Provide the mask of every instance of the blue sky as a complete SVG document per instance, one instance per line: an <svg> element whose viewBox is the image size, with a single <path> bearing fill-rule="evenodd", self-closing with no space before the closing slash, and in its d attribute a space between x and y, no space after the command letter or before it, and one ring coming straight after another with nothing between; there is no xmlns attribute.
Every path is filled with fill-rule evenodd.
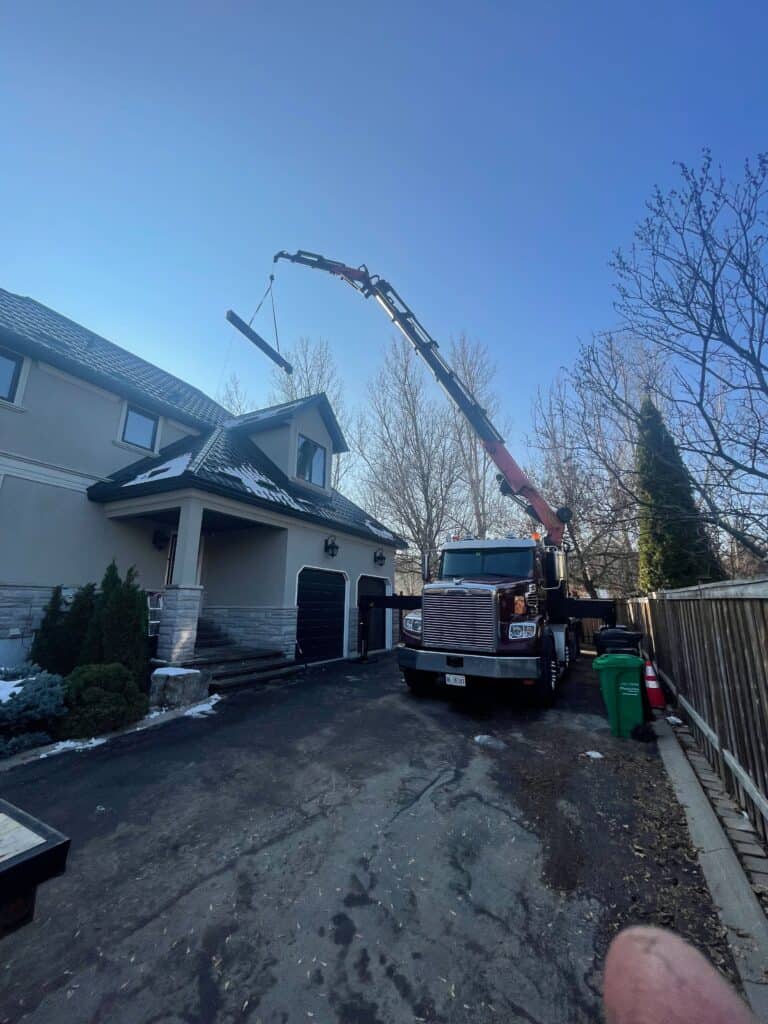
<svg viewBox="0 0 768 1024"><path fill-rule="evenodd" d="M503 409L522 435L534 389L573 358L579 338L614 324L610 251L629 242L653 183L672 184L675 160L694 161L705 144L730 173L739 174L744 158L766 148L768 4L685 1L670 3L322 3L12 3L0 7L0 191L3 211L0 286L30 295L212 393L233 369L258 401L266 397L270 364L223 320L228 307L249 318L265 286L275 250L305 248L378 271L394 283L438 340L463 330L487 343L498 365ZM275 283L282 342L304 335L330 339L352 405L377 366L391 329L379 310L327 276L282 263ZM272 325L265 316L253 324L269 339Z"/></svg>

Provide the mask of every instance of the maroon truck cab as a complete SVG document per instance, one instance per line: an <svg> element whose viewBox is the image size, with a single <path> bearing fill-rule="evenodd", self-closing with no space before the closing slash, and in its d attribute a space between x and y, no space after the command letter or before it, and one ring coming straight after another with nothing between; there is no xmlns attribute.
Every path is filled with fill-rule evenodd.
<svg viewBox="0 0 768 1024"><path fill-rule="evenodd" d="M550 594L565 592L565 560L562 552L529 539L507 538L500 540L466 540L449 542L441 551L438 579L424 585L421 609L407 613L403 621L403 641L398 649L398 662L408 685L417 691L438 684L460 687L496 679L529 688L542 703L552 703L558 680L578 653L578 631L575 621L555 622L548 613Z"/></svg>

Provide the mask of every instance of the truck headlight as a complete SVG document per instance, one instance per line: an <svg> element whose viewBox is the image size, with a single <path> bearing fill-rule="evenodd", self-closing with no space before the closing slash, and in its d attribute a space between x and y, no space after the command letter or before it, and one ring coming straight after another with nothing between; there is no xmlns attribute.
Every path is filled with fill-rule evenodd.
<svg viewBox="0 0 768 1024"><path fill-rule="evenodd" d="M521 623L512 623L509 625L508 636L509 640L528 639L535 637L537 630L537 622L523 622Z"/></svg>
<svg viewBox="0 0 768 1024"><path fill-rule="evenodd" d="M404 629L415 634L421 634L422 630L422 613L420 609L409 613L405 616L403 621Z"/></svg>

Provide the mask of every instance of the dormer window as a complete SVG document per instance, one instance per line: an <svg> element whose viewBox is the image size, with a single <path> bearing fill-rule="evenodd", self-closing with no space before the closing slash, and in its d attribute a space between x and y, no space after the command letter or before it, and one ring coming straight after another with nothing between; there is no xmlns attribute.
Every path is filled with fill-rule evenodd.
<svg viewBox="0 0 768 1024"><path fill-rule="evenodd" d="M128 405L123 428L122 441L128 444L154 451L157 438L158 417L145 412L131 405Z"/></svg>
<svg viewBox="0 0 768 1024"><path fill-rule="evenodd" d="M326 471L326 448L299 433L298 442L296 477L320 487L325 487Z"/></svg>
<svg viewBox="0 0 768 1024"><path fill-rule="evenodd" d="M19 384L23 362L23 358L8 351L0 349L0 399L11 403L15 402Z"/></svg>

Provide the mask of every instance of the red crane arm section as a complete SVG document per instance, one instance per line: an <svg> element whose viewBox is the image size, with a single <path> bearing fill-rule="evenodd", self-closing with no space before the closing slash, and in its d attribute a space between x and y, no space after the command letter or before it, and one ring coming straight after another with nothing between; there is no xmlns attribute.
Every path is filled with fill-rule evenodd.
<svg viewBox="0 0 768 1024"><path fill-rule="evenodd" d="M559 546L563 540L565 524L552 509L509 452L503 442L483 441L484 447L516 497L524 499L533 511L535 517L546 529L548 542Z"/></svg>

